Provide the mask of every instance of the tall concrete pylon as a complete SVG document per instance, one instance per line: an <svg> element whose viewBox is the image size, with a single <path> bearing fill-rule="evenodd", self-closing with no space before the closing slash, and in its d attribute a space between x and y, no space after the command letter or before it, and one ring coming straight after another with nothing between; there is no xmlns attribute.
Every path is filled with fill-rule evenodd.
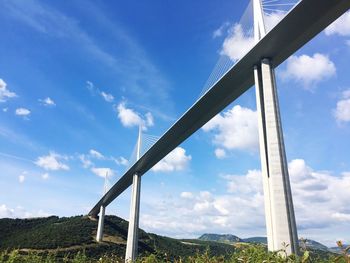
<svg viewBox="0 0 350 263"><path fill-rule="evenodd" d="M136 259L138 252L138 238L139 218L140 200L141 176L137 172L133 177L132 191L131 200L130 214L128 230L127 242L126 251L125 262L132 262ZM139 131L137 145L136 159L139 160L140 156L141 147L142 125L139 126Z"/></svg>
<svg viewBox="0 0 350 263"><path fill-rule="evenodd" d="M105 207L103 206L101 206L100 209L98 225L96 239L97 242L101 242L103 239L104 222L105 212ZM107 170L105 177L104 189L104 193L102 194L106 194L107 190L107 184L108 172Z"/></svg>
<svg viewBox="0 0 350 263"><path fill-rule="evenodd" d="M97 242L101 242L103 239L103 233L104 223L105 211L105 207L103 206L101 206L100 209L99 217L98 226L97 232L96 239Z"/></svg>
<svg viewBox="0 0 350 263"><path fill-rule="evenodd" d="M286 250L287 254L298 253L298 240L292 196L288 171L281 121L274 70L269 59L264 57L259 65L255 65L254 72L256 94L259 129L259 136L261 165L263 180L264 197L268 247L269 251L275 251L286 248L283 246L287 244ZM254 20L254 29L255 41L258 42L266 33L264 22L261 0L253 0Z"/></svg>

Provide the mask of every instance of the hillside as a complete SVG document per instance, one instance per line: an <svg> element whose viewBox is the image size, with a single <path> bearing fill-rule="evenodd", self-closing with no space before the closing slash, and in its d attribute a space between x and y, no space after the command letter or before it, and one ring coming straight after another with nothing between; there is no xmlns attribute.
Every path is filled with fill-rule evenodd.
<svg viewBox="0 0 350 263"><path fill-rule="evenodd" d="M92 220L85 216L66 217L60 218L55 216L44 218L22 219L0 219L0 250L5 250L20 249L21 252L33 251L41 253L49 251L57 252L57 257L62 257L69 252L74 253L80 250L84 250L89 257L98 258L105 254L112 254L123 257L125 252L128 222L116 216L106 216L105 220L104 243L99 243L95 242L95 237L97 229L97 221ZM148 233L140 229L139 235L140 239L139 246L139 251L140 255L147 255L151 253L166 255L170 258L181 256L182 257L193 255L197 253L204 253L207 248L209 248L211 256L231 254L234 250L233 246L216 242L206 242L198 240L179 240Z"/></svg>
<svg viewBox="0 0 350 263"><path fill-rule="evenodd" d="M231 234L207 234L209 233L201 235L198 239L200 240L207 241L212 241L228 243L240 242L244 241L243 240L236 236Z"/></svg>
<svg viewBox="0 0 350 263"><path fill-rule="evenodd" d="M128 222L116 216L106 216L105 221L104 242L100 243L95 242L95 238L97 225L97 221L84 216L66 217L60 218L55 216L44 218L20 219L0 219L0 263L1 261L1 253L18 249L20 254L26 255L33 252L44 257L49 253L54 256L56 262L68 262L63 260L64 256L72 258L79 255L78 251L84 251L84 255L92 260L96 260L105 255L112 255L111 258L123 258L125 254L127 232ZM186 258L191 262L193 256L210 258L214 260L213 256L222 256L232 263L232 258L244 257L248 258L252 256L260 258L256 262L260 262L261 257L276 258L276 255L267 252L266 246L249 244L254 243L266 242L266 238L262 237L257 237L242 239L234 235L203 234L199 239L175 239L150 233L140 230L139 253L141 257L153 254L163 260L157 262L168 262L170 260L181 257L182 259ZM320 259L328 258L333 255L321 243L309 240L305 243L309 249L311 257L319 259L311 262L321 262ZM78 261L81 262L93 262L91 261ZM114 260L107 262L118 262ZM45 261L34 261L37 262L47 262ZM218 262L223 262L221 258ZM207 255L205 251L209 251Z"/></svg>
<svg viewBox="0 0 350 263"><path fill-rule="evenodd" d="M212 241L227 243L232 244L239 242L252 243L262 244L267 245L267 238L265 237L257 237L241 238L237 236L229 234L203 234L197 239L201 240ZM316 241L308 239L304 240L299 240L299 244L302 248L302 246L306 246L308 249L324 251L332 251L330 252L337 251L341 251L336 247L332 248L328 248L328 247Z"/></svg>

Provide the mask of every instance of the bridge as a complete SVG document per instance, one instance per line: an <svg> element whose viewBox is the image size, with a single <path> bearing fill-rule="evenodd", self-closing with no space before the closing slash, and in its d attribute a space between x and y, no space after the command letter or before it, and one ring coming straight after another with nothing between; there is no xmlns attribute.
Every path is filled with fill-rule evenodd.
<svg viewBox="0 0 350 263"><path fill-rule="evenodd" d="M274 70L280 64L349 9L350 5L350 0L303 0L293 7L278 24L267 33L263 13L263 3L259 0L251 0L254 14L254 31L255 45L238 61L221 76L142 156L140 150L142 129L139 130L136 160L124 174L96 204L88 214L92 217L99 217L98 229L96 238L98 242L102 240L105 208L132 184L132 191L129 225L125 261L129 262L134 261L137 254L141 177L170 152L241 95L255 84L259 127L259 141L265 205L265 211L268 245L268 250L275 251L283 248L283 243L288 244L287 253L298 253L298 239L289 177L285 152ZM266 3L272 3L276 0L265 0Z"/></svg>

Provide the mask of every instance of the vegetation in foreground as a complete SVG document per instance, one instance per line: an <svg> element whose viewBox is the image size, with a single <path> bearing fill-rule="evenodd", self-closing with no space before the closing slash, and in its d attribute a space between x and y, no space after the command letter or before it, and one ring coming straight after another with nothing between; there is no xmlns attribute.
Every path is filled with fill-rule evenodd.
<svg viewBox="0 0 350 263"><path fill-rule="evenodd" d="M276 252L272 253L267 251L265 246L259 245L243 244L241 247L237 248L235 252L230 255L222 256L211 256L208 250L202 254L198 253L193 256L173 258L171 259L165 254L151 254L138 259L135 263L169 263L171 262L178 263L243 263L306 263L311 262L324 263L328 262L343 263L350 263L350 255L347 254L350 250L350 246L345 248L340 241L338 244L339 248L341 248L343 253L340 255L329 255L321 258L319 254L306 250L304 250L301 256L297 257L294 255L286 256L283 250L278 253ZM0 252L0 262L5 263L52 263L56 262L73 263L124 263L124 259L116 255L105 255L98 259L92 259L87 256L84 251L80 251L73 255L68 253L62 258L58 260L56 253L53 252L41 254L34 252L23 253L23 251L16 250Z"/></svg>

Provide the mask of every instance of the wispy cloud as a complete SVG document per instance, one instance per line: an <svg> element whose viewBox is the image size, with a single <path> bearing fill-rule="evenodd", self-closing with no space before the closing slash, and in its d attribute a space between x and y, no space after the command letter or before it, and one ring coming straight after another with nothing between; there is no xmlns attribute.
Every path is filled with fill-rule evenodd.
<svg viewBox="0 0 350 263"><path fill-rule="evenodd" d="M109 102L113 102L114 98L114 96L103 91L102 90L101 95L104 99L105 101Z"/></svg>
<svg viewBox="0 0 350 263"><path fill-rule="evenodd" d="M326 80L330 78L336 74L336 69L335 65L331 59L327 55L316 53L312 56L306 55L296 56L294 55L289 58L286 63L286 70L281 72L282 78L286 80L293 80L302 83L305 89L312 90L316 87L314 86L321 81Z"/></svg>
<svg viewBox="0 0 350 263"><path fill-rule="evenodd" d="M40 99L38 100L42 105L47 106L56 106L56 103L49 97L44 98L46 99Z"/></svg>
<svg viewBox="0 0 350 263"><path fill-rule="evenodd" d="M89 153L92 158L101 159L105 159L104 155L98 151L93 149L90 149Z"/></svg>
<svg viewBox="0 0 350 263"><path fill-rule="evenodd" d="M49 173L43 173L45 174L41 174L43 175L41 176L43 180L45 180L49 179L50 175L49 177Z"/></svg>
<svg viewBox="0 0 350 263"><path fill-rule="evenodd" d="M26 108L18 108L15 110L15 114L19 116L28 117L31 113L31 111Z"/></svg>
<svg viewBox="0 0 350 263"><path fill-rule="evenodd" d="M212 36L214 39L220 37L224 35L226 30L229 27L230 23L228 22L224 22L226 23L223 23L220 27L215 30L214 31L212 35Z"/></svg>
<svg viewBox="0 0 350 263"><path fill-rule="evenodd" d="M78 157L82 164L82 165L84 168L88 168L94 166L94 163L90 160L89 156L87 156L84 154L80 154Z"/></svg>
<svg viewBox="0 0 350 263"><path fill-rule="evenodd" d="M112 102L114 101L114 97L113 95L108 93L104 91L102 91L94 85L94 83L90 81L86 81L86 88L93 94L97 94L101 96L106 102Z"/></svg>
<svg viewBox="0 0 350 263"><path fill-rule="evenodd" d="M8 89L7 86L6 82L4 80L0 78L0 102L4 102L11 98L13 98L17 96L16 93L13 92Z"/></svg>
<svg viewBox="0 0 350 263"><path fill-rule="evenodd" d="M91 171L96 175L104 178L106 177L110 177L114 176L115 172L115 171L110 168L98 168L95 167L91 168Z"/></svg>
<svg viewBox="0 0 350 263"><path fill-rule="evenodd" d="M336 109L333 110L334 117L335 117L338 122L350 122L350 88L342 93L341 99L337 102Z"/></svg>
<svg viewBox="0 0 350 263"><path fill-rule="evenodd" d="M68 157L58 154L54 152L50 152L48 155L44 156L40 156L35 162L36 165L45 169L46 170L50 170L54 171L61 170L68 170L70 169L69 166L62 162L61 160L66 160L69 158Z"/></svg>
<svg viewBox="0 0 350 263"><path fill-rule="evenodd" d="M25 172L25 171L21 173L21 176L20 174L18 178L19 182L19 183L23 183L25 181L27 172Z"/></svg>
<svg viewBox="0 0 350 263"><path fill-rule="evenodd" d="M121 165L126 166L129 164L129 161L123 157L121 156L122 157L114 158L113 159L117 165Z"/></svg>
<svg viewBox="0 0 350 263"><path fill-rule="evenodd" d="M113 72L119 78L120 86L127 87L124 91L138 98L138 103L142 103L152 108L156 108L162 105L166 105L168 109L172 107L173 103L169 98L169 91L170 85L155 65L149 58L143 48L123 29L117 24L106 17L106 13L98 7L91 3L84 5L84 10L88 12L89 16L93 18L103 30L107 30L114 43L118 43L120 47L113 50L107 50L99 45L98 41L86 32L77 19L65 15L48 5L48 3L35 0L29 0L24 2L16 1L8 1L3 4L6 10L8 15L40 33L53 37L70 41L72 44L96 59L105 66L110 68ZM111 96L103 96L108 100L112 100ZM153 104L157 99L157 105ZM106 95L112 95L107 93L104 91ZM158 94L155 99L154 94Z"/></svg>

